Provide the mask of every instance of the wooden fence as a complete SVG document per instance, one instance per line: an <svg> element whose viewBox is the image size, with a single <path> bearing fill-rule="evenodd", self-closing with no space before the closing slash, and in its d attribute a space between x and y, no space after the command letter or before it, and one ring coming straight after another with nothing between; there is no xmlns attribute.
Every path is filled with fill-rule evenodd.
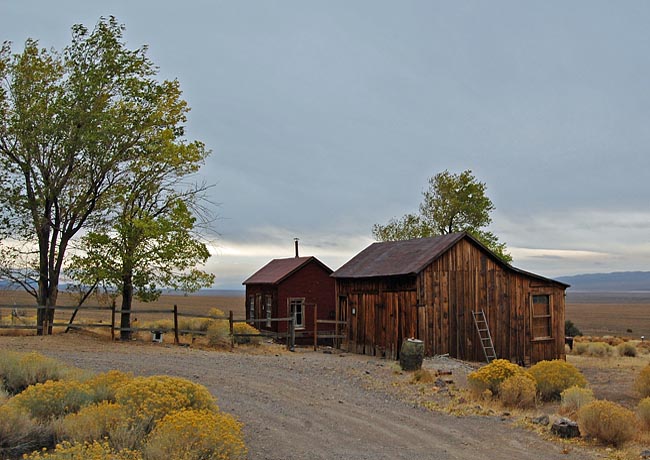
<svg viewBox="0 0 650 460"><path fill-rule="evenodd" d="M50 331L55 327L65 327L65 333L72 329L90 329L105 328L110 329L111 339L114 341L116 332L151 332L152 334L173 333L174 344L180 344L180 335L207 335L207 331L203 330L181 329L179 325L179 317L228 321L230 338L232 348L236 343L238 338L255 337L269 338L278 341L286 341L287 349L294 350L296 338L313 336L314 351L320 339L332 339L334 345L338 348L345 335L339 332L346 322L331 320L318 320L315 313L314 331L296 331L295 325L296 321L295 314L289 317L277 318L249 319L235 319L232 309L227 316L218 316L179 312L176 304L170 309L135 309L128 311L132 315L152 314L161 315L171 315L173 319L172 328L154 327L142 327L132 326L128 328L121 328L116 319L123 311L113 306L85 306L81 307L67 306L58 306L54 308L55 312L73 311L67 322L53 320L51 323L47 319L40 324L35 320L28 324L22 321L21 317L27 311L34 311L34 319L39 310L49 310L53 308L30 305L0 305L0 321L4 316L4 311L10 311L11 323L7 324L0 322L0 329L21 330ZM246 323L254 326L261 323L266 324L270 322L287 322L287 332L275 332L259 328L257 333L239 332L235 331L234 324L239 323ZM73 320L79 311L97 311L110 312L110 322L98 322L74 324ZM324 328L319 329L319 325L330 325L330 328ZM336 329L331 329L332 324Z"/></svg>

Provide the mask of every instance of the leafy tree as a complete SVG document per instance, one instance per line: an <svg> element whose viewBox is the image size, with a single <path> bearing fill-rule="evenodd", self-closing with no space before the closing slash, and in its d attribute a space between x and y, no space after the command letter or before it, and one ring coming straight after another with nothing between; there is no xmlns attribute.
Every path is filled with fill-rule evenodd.
<svg viewBox="0 0 650 460"><path fill-rule="evenodd" d="M113 204L115 212L113 227L92 231L82 238L83 255L74 255L69 274L83 285L96 285L98 281L106 288L121 294L121 339L128 340L130 336L132 300L134 296L143 301L153 301L161 295L161 286L192 292L212 284L215 277L194 267L205 262L210 254L205 244L193 234L197 221L196 215L205 216L201 211L205 186L192 185L188 187L183 186L184 179L198 170L207 154L202 143L180 144L171 141L173 136L163 136L147 148L152 149L148 154L133 160L124 179L114 188L115 194Z"/></svg>
<svg viewBox="0 0 650 460"><path fill-rule="evenodd" d="M165 135L174 138L182 135L181 125L186 109L176 81L155 81L157 69L146 56L146 47L129 51L123 41L124 27L112 17L100 19L92 32L82 25L72 26L72 42L60 52L40 49L36 40L28 39L21 53L12 54L10 43L5 43L0 51L0 168L4 177L0 185L1 229L15 243L11 249L31 258L31 262L16 272L10 261L6 261L3 271L4 276L24 286L46 310L39 310L38 324L53 318L66 252L74 238L81 229L100 223L112 206L108 198L111 190L124 177L128 160L150 153L153 140Z"/></svg>
<svg viewBox="0 0 650 460"><path fill-rule="evenodd" d="M398 219L393 218L385 225L374 224L372 231L373 235L378 241L390 241L429 237L464 231L470 233L503 260L509 263L512 259L506 248L505 243L501 243L493 233L484 229L492 222L490 214L495 208L492 202L486 194L486 184L476 180L470 169L458 174L452 174L446 170L429 178L429 188L423 192L423 200L419 207L419 214L407 214Z"/></svg>

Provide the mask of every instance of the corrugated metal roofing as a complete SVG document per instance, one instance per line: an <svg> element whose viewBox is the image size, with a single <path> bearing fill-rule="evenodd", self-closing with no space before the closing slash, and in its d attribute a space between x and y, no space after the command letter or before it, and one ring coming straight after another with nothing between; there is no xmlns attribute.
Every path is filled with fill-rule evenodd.
<svg viewBox="0 0 650 460"><path fill-rule="evenodd" d="M242 283L243 284L276 284L280 282L308 263L313 260L326 269L330 274L332 270L314 257L298 257L278 259L273 259L267 264Z"/></svg>
<svg viewBox="0 0 650 460"><path fill-rule="evenodd" d="M416 274L445 252L467 234L464 233L456 233L430 238L423 238L401 241L382 242L374 243L365 249L331 275L336 278L361 278L381 276L390 276Z"/></svg>

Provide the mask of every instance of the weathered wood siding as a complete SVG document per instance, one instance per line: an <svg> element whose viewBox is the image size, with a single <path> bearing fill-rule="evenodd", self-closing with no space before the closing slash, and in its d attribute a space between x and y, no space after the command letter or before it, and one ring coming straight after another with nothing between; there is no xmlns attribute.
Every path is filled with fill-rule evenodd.
<svg viewBox="0 0 650 460"><path fill-rule="evenodd" d="M337 298L344 297L348 302L340 302L347 310L339 315L348 318L348 339L350 351L372 355L383 355L394 359L398 357L400 344L403 338L415 337L424 341L426 355L448 354L453 357L473 361L483 361L484 356L473 321L471 311L483 310L487 318L498 357L528 365L544 359L564 358L564 288L560 285L515 271L497 262L482 249L467 239L463 239L415 276L337 280ZM532 335L532 295L549 295L551 309L549 322L551 333L549 337L536 339Z"/></svg>

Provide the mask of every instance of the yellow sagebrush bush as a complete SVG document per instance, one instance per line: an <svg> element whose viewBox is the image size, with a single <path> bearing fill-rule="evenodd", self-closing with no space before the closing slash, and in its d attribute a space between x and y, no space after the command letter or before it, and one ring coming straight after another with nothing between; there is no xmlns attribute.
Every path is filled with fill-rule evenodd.
<svg viewBox="0 0 650 460"><path fill-rule="evenodd" d="M641 423L642 428L646 430L650 430L650 397L646 397L641 400L637 406L637 415Z"/></svg>
<svg viewBox="0 0 650 460"><path fill-rule="evenodd" d="M182 378L166 376L152 376L150 377L137 377L129 381L116 392L116 402L124 407L134 420L156 421L173 412L183 409L204 409L212 411L218 411L216 400L205 387Z"/></svg>
<svg viewBox="0 0 650 460"><path fill-rule="evenodd" d="M206 336L208 340L209 346L224 346L230 344L230 331L229 324L228 320L211 320L211 321L208 327Z"/></svg>
<svg viewBox="0 0 650 460"><path fill-rule="evenodd" d="M584 355L588 354L589 344L588 342L574 342L573 350L573 354L580 355Z"/></svg>
<svg viewBox="0 0 650 460"><path fill-rule="evenodd" d="M562 391L560 395L561 399L560 408L560 413L569 416L575 416L580 408L594 400L594 395L591 389L573 386Z"/></svg>
<svg viewBox="0 0 650 460"><path fill-rule="evenodd" d="M64 441L56 446L54 450L50 451L38 451L23 457L26 460L142 460L141 452L125 449L118 451L114 449L105 441L94 441L90 443L72 443Z"/></svg>
<svg viewBox="0 0 650 460"><path fill-rule="evenodd" d="M43 421L75 412L85 405L91 402L93 396L91 387L86 384L72 380L66 380L54 381L50 380L45 382L30 386L22 392L11 399L6 405L13 405L25 411L35 418Z"/></svg>
<svg viewBox="0 0 650 460"><path fill-rule="evenodd" d="M111 369L110 371L94 375L83 382L91 387L93 394L93 399L95 402L106 401L114 402L117 389L124 385L127 382L133 379L133 374Z"/></svg>
<svg viewBox="0 0 650 460"><path fill-rule="evenodd" d="M618 446L631 439L635 433L635 417L633 412L615 403L604 400L597 400L587 404L578 410L578 420L580 428L582 434L590 436L600 440L600 441Z"/></svg>
<svg viewBox="0 0 650 460"><path fill-rule="evenodd" d="M182 410L166 416L158 422L148 438L143 450L145 460L164 460L171 459L194 460L212 459L217 460L236 460L245 458L247 452L241 431L242 425L230 415L212 411L200 410Z"/></svg>
<svg viewBox="0 0 650 460"><path fill-rule="evenodd" d="M585 387L587 383L584 377L577 368L563 360L553 360L549 361L541 361L532 366L528 371L537 382L537 390L541 398L545 400L559 399L562 391L573 386Z"/></svg>
<svg viewBox="0 0 650 460"><path fill-rule="evenodd" d="M63 419L58 425L58 435L60 439L64 439L73 442L90 442L108 437L120 427L126 427L128 423L125 409L121 405L105 401L84 407L76 413L67 415Z"/></svg>
<svg viewBox="0 0 650 460"><path fill-rule="evenodd" d="M635 390L640 394L642 398L650 396L650 365L648 365L642 369L637 377L636 377L634 385Z"/></svg>
<svg viewBox="0 0 650 460"><path fill-rule="evenodd" d="M499 387L503 381L516 374L526 372L523 368L505 359L497 359L484 366L468 375L468 383L472 392L478 395L483 394L486 389L491 391L493 395L499 394Z"/></svg>
<svg viewBox="0 0 650 460"><path fill-rule="evenodd" d="M533 377L525 372L518 372L503 381L499 387L498 395L500 400L506 407L519 408L523 409L535 407L536 401L536 383Z"/></svg>
<svg viewBox="0 0 650 460"><path fill-rule="evenodd" d="M628 342L623 342L617 346L617 350L619 355L621 356L632 357L636 357L637 355L637 349L634 343Z"/></svg>

